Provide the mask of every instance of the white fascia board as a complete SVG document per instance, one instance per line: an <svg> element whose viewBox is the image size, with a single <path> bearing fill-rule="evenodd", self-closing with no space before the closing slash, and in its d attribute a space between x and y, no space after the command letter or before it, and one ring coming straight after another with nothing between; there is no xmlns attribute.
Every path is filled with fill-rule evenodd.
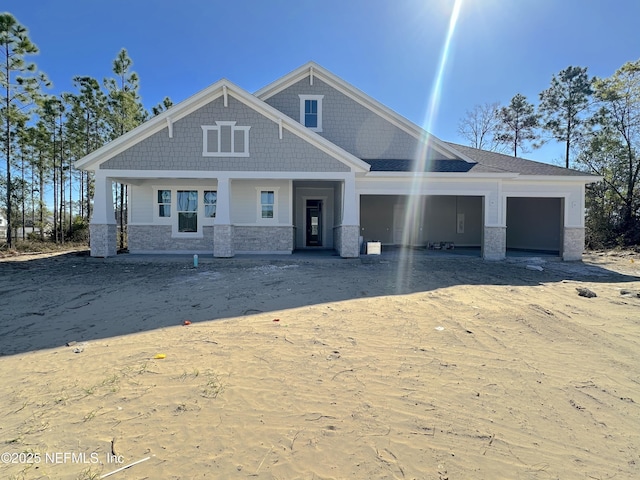
<svg viewBox="0 0 640 480"><path fill-rule="evenodd" d="M343 180L354 174L351 172L305 172L297 171L291 172L269 171L196 171L174 170L142 170L102 169L100 171L103 176L115 179L132 179L139 183L139 179L145 180L160 179L174 179L178 181L183 180L204 179L217 180L222 178L233 179L248 179L261 180L265 179L270 180L276 179L299 180Z"/></svg>
<svg viewBox="0 0 640 480"><path fill-rule="evenodd" d="M586 184L593 183L603 180L603 176L587 175L564 176L562 175L520 175L514 180L523 181L544 182L565 183L569 184L582 183Z"/></svg>
<svg viewBox="0 0 640 480"><path fill-rule="evenodd" d="M343 80L314 62L309 62L304 65L257 91L254 95L264 101L310 75L313 68L313 76L318 78L366 108L375 113L423 143L431 143L436 150L443 154L459 158L469 163L477 163L476 161L449 146L425 130L354 86Z"/></svg>

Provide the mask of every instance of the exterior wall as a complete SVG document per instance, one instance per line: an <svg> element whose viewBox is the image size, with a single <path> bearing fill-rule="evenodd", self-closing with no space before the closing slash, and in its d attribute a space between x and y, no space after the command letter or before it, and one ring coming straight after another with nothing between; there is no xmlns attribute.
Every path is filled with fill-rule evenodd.
<svg viewBox="0 0 640 480"><path fill-rule="evenodd" d="M246 225L247 224L269 224L292 225L291 206L291 183L287 180L233 180L231 183L231 222L234 224ZM276 197L276 217L272 220L268 220L259 218L260 196L260 190L274 190Z"/></svg>
<svg viewBox="0 0 640 480"><path fill-rule="evenodd" d="M128 248L131 253L162 253L166 252L179 253L206 253L211 254L214 250L214 226L203 226L203 238L178 238L172 237L172 227L169 225L140 225L132 224L128 226Z"/></svg>
<svg viewBox="0 0 640 480"><path fill-rule="evenodd" d="M278 226L274 227L264 226L234 226L233 245L234 253L285 253L290 254L293 250L293 240L294 232L292 226Z"/></svg>
<svg viewBox="0 0 640 480"><path fill-rule="evenodd" d="M563 237L563 243L562 258L566 261L578 261L582 260L582 255L584 250L585 240L585 228L564 228Z"/></svg>
<svg viewBox="0 0 640 480"><path fill-rule="evenodd" d="M486 260L503 260L506 255L506 227L486 227L485 225L484 229L482 249L482 257Z"/></svg>
<svg viewBox="0 0 640 480"><path fill-rule="evenodd" d="M90 242L91 256L96 257L104 257L115 256L117 253L116 239L117 231L117 225L113 224L98 224L90 223Z"/></svg>
<svg viewBox="0 0 640 480"><path fill-rule="evenodd" d="M266 102L296 120L300 120L300 94L324 95L322 102L322 130L319 134L356 156L365 159L410 159L415 157L418 151L419 142L413 137L316 77L315 76L311 86L308 78L303 79L277 94L266 100Z"/></svg>
<svg viewBox="0 0 640 480"><path fill-rule="evenodd" d="M536 250L554 252L560 252L562 248L562 231L563 227L562 204L562 198L539 198L513 197L507 199L506 223L507 227L506 238L506 248Z"/></svg>
<svg viewBox="0 0 640 480"><path fill-rule="evenodd" d="M149 170L233 171L263 171L346 172L350 168L283 128L283 140L279 139L278 125L229 95L228 100L228 107L224 107L222 98L218 98L173 124L173 138L169 138L166 128L101 164L100 169ZM215 121L237 121L236 126L250 126L249 137L249 157L203 157L203 136L202 125L215 125Z"/></svg>

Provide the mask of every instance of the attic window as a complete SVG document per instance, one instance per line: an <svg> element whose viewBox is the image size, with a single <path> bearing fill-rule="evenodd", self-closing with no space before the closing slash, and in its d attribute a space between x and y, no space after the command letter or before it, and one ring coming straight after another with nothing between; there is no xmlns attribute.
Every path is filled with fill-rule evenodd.
<svg viewBox="0 0 640 480"><path fill-rule="evenodd" d="M312 130L318 132L322 132L322 105L323 95L299 95L300 101L300 123Z"/></svg>
<svg viewBox="0 0 640 480"><path fill-rule="evenodd" d="M201 126L203 133L203 156L208 157L249 157L249 134L250 126L236 126L236 122L228 121L217 121L215 126L207 125Z"/></svg>

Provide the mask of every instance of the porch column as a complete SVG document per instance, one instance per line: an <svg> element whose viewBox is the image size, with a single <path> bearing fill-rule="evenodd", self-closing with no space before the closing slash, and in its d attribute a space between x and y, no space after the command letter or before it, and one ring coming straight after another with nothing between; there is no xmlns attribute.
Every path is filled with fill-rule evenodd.
<svg viewBox="0 0 640 480"><path fill-rule="evenodd" d="M503 260L506 256L506 215L505 211L506 205L506 200L500 194L500 185L497 185L495 190L483 197L484 222L482 240L482 258L486 260Z"/></svg>
<svg viewBox="0 0 640 480"><path fill-rule="evenodd" d="M359 237L360 233L359 218L359 197L356 192L355 183L355 175L351 174L344 179L342 220L337 237L337 247L341 257L348 258L359 257Z"/></svg>
<svg viewBox="0 0 640 480"><path fill-rule="evenodd" d="M117 227L115 217L113 201L112 179L106 176L105 172L101 170L96 170L95 175L94 206L90 226L90 242L91 256L96 257L104 257L115 256L117 253Z"/></svg>
<svg viewBox="0 0 640 480"><path fill-rule="evenodd" d="M585 195L585 187L583 184L579 191L572 191L571 194L564 198L564 217L563 234L562 257L563 261L581 261L585 245L585 205L584 201Z"/></svg>
<svg viewBox="0 0 640 480"><path fill-rule="evenodd" d="M227 177L218 177L216 215L214 223L214 230L213 247L214 257L226 258L233 257L234 253L233 246L233 228L230 218L230 186L231 180Z"/></svg>

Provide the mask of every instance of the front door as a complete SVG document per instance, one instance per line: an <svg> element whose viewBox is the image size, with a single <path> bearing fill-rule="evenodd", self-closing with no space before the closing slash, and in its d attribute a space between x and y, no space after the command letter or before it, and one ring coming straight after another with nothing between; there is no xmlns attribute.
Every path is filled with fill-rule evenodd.
<svg viewBox="0 0 640 480"><path fill-rule="evenodd" d="M306 247L317 247L322 246L322 200L306 200Z"/></svg>

